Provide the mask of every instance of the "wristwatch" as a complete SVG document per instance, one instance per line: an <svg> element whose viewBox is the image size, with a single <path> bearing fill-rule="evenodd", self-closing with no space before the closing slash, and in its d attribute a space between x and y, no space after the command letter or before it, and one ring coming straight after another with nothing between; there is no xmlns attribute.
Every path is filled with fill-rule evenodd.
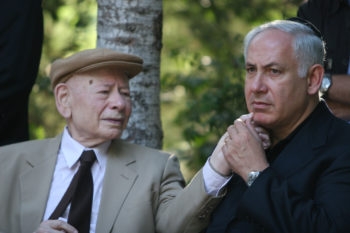
<svg viewBox="0 0 350 233"><path fill-rule="evenodd" d="M332 83L332 75L329 73L325 73L323 77L321 86L320 91L323 95L326 95L329 88L331 87Z"/></svg>
<svg viewBox="0 0 350 233"><path fill-rule="evenodd" d="M250 173L249 171L247 183L247 184L249 188L260 174L260 172L258 171L251 171Z"/></svg>

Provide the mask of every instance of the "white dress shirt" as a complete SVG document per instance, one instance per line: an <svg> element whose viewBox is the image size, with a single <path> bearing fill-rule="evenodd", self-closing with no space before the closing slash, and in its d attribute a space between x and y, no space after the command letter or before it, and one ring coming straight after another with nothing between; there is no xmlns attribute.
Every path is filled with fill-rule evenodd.
<svg viewBox="0 0 350 233"><path fill-rule="evenodd" d="M219 174L211 167L209 163L209 159L208 159L205 164L203 168L203 173L205 189L207 193L213 196L217 196L219 195L221 190L224 188L231 178L232 176L225 177Z"/></svg>
<svg viewBox="0 0 350 233"><path fill-rule="evenodd" d="M63 134L61 145L59 151L49 195L43 220L47 220L50 216L62 198L79 166L79 158L84 150L93 149L96 155L97 161L92 165L91 170L94 184L93 199L91 215L90 233L94 233L95 231L97 220L99 205L101 198L103 179L106 167L106 163L107 159L106 152L110 144L110 141L102 144L95 148L86 148L71 137L66 127ZM62 220L67 220L70 206L69 204L61 219Z"/></svg>

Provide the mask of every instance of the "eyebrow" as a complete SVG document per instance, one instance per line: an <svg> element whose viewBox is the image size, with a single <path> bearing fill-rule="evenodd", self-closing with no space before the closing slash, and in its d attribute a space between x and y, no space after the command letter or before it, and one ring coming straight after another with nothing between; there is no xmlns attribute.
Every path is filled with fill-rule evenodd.
<svg viewBox="0 0 350 233"><path fill-rule="evenodd" d="M269 63L262 66L265 68L273 66L276 66L283 67L280 63L274 62ZM246 66L255 66L257 65L249 62L248 63L247 61Z"/></svg>

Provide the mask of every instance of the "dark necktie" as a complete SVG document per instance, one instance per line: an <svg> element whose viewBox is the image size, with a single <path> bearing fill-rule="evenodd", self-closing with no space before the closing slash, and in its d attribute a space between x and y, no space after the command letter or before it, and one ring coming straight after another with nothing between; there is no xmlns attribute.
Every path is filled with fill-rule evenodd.
<svg viewBox="0 0 350 233"><path fill-rule="evenodd" d="M71 204L68 219L68 223L75 227L80 233L88 233L90 226L91 212L93 192L93 182L92 178L91 169L90 169L96 158L95 154L93 150L83 152L80 158L80 164L79 169L72 179L72 181L63 197L58 205L50 217L50 219L56 219L60 217L64 212L70 202Z"/></svg>

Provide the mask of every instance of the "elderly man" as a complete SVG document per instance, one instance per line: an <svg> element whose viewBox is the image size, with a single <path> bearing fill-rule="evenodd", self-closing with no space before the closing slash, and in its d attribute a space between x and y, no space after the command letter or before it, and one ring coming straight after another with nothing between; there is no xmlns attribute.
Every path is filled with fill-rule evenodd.
<svg viewBox="0 0 350 233"><path fill-rule="evenodd" d="M246 35L244 49L246 73L245 84L245 97L248 110L253 114L252 121L236 120L233 126L229 127L223 150L224 155L235 174L227 185L228 193L213 213L211 222L205 233L222 233L226 232L243 233L345 233L350 231L350 125L332 115L324 101L319 99L319 90L324 72L323 64L324 54L324 45L317 30L305 22L294 19L273 21L255 28ZM264 151L249 130L251 122L268 130L270 134L271 147Z"/></svg>
<svg viewBox="0 0 350 233"><path fill-rule="evenodd" d="M224 192L223 188L231 174L222 153L220 143L205 165L197 174L186 188L176 157L164 152L141 146L130 144L119 139L128 121L131 111L129 80L141 71L143 61L139 57L127 54L122 54L112 50L98 48L80 52L70 57L58 60L53 63L50 76L58 111L65 119L67 124L62 133L55 138L17 143L0 148L0 232L10 233L47 232L91 232L148 233L159 232L170 233L187 232L192 233L199 232L207 225L210 213L221 199Z"/></svg>

